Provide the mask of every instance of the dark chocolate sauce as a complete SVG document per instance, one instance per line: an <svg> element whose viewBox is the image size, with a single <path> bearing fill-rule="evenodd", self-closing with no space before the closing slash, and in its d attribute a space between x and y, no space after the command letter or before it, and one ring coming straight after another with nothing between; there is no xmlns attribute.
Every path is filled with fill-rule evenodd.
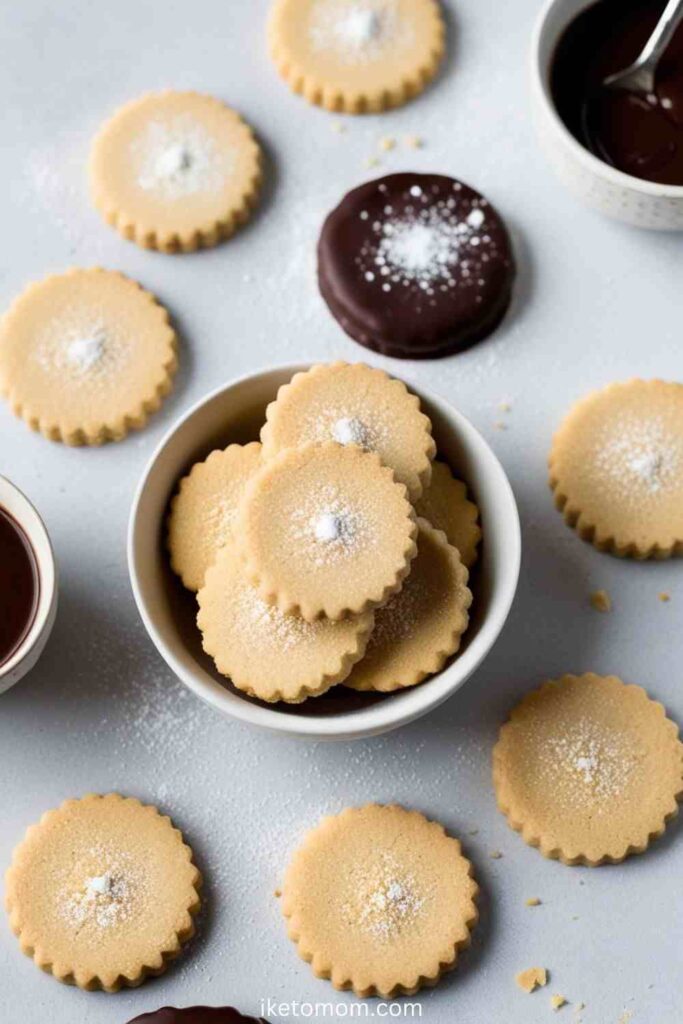
<svg viewBox="0 0 683 1024"><path fill-rule="evenodd" d="M197 1006L183 1009L178 1009L167 1007L137 1017L128 1024L258 1024L257 1019L242 1015L232 1007L214 1008ZM266 1024L263 1020L259 1018L260 1024Z"/></svg>
<svg viewBox="0 0 683 1024"><path fill-rule="evenodd" d="M636 94L605 88L602 84L606 76L624 69L634 61L653 30L664 7L664 0L600 0L577 16L564 33L557 47L551 71L551 89L558 113L572 134L587 148L605 162L624 172L644 180L671 185L683 185L683 24L677 31L658 67L654 93L646 99Z"/></svg>
<svg viewBox="0 0 683 1024"><path fill-rule="evenodd" d="M39 591L39 580L36 560L29 541L21 527L7 511L0 507L0 667L16 652L28 633L35 617Z"/></svg>

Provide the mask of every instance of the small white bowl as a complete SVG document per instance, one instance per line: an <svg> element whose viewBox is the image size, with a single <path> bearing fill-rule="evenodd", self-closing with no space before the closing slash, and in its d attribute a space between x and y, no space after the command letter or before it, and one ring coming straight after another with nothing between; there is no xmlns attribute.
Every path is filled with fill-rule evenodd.
<svg viewBox="0 0 683 1024"><path fill-rule="evenodd" d="M532 97L534 118L541 144L561 180L570 191L589 206L608 216L635 226L652 229L673 231L683 229L683 186L665 185L642 180L615 169L592 154L575 138L563 123L555 107L550 90L550 73L556 47L565 30L578 14L592 4L595 0L548 0L538 19L533 36L531 57Z"/></svg>
<svg viewBox="0 0 683 1024"><path fill-rule="evenodd" d="M293 365L267 370L237 380L219 388L197 403L163 439L147 466L137 490L130 517L128 541L129 572L137 606L150 637L172 670L192 691L224 714L286 735L322 739L351 739L382 733L426 714L454 693L474 671L493 646L508 615L518 582L521 548L519 518L512 490L500 463L473 425L442 399L409 383L432 419L439 452L466 481L481 510L483 540L481 556L471 576L474 593L471 622L460 653L442 672L419 686L387 695L366 695L335 686L330 693L297 705L268 705L251 699L237 691L215 671L212 661L202 650L200 635L195 623L196 601L170 570L165 544L168 503L180 479L194 462L205 457L212 449L233 442L245 443L258 437L268 403L274 399L280 386L307 366Z"/></svg>
<svg viewBox="0 0 683 1024"><path fill-rule="evenodd" d="M0 666L0 694L6 692L34 667L44 649L53 627L56 615L58 594L56 565L48 533L36 509L21 491L7 479L0 476L0 505L23 530L34 554L38 578L38 600L33 620L25 637L11 657Z"/></svg>

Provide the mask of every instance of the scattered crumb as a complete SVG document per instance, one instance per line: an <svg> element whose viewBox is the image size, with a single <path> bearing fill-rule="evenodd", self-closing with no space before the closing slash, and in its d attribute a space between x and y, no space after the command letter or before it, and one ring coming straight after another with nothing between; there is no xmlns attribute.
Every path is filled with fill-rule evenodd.
<svg viewBox="0 0 683 1024"><path fill-rule="evenodd" d="M628 1024L633 1018L633 1012L625 1008L618 1020L618 1024Z"/></svg>
<svg viewBox="0 0 683 1024"><path fill-rule="evenodd" d="M590 603L594 610L604 613L610 612L612 607L611 597L605 589L595 591L590 594Z"/></svg>
<svg viewBox="0 0 683 1024"><path fill-rule="evenodd" d="M274 897L276 898L280 898L282 894L282 892L280 888L276 888L274 891Z"/></svg>
<svg viewBox="0 0 683 1024"><path fill-rule="evenodd" d="M536 907L541 905L541 899L537 897L531 897L526 900L526 907Z"/></svg>
<svg viewBox="0 0 683 1024"><path fill-rule="evenodd" d="M420 136L416 135L407 135L404 140L405 144L408 148L417 149L424 147L424 141Z"/></svg>
<svg viewBox="0 0 683 1024"><path fill-rule="evenodd" d="M365 159L365 167L370 168L376 167L380 165L380 162L378 158L374 156L371 156Z"/></svg>
<svg viewBox="0 0 683 1024"><path fill-rule="evenodd" d="M332 130L337 133L342 134L346 132L347 128L346 124L340 121L333 121L332 124Z"/></svg>
<svg viewBox="0 0 683 1024"><path fill-rule="evenodd" d="M379 140L379 146L380 150L384 152L388 152L394 149L396 145L396 141L393 137L389 136L385 136Z"/></svg>
<svg viewBox="0 0 683 1024"><path fill-rule="evenodd" d="M500 421L496 421L495 423L494 421L494 429L498 430L499 431L504 431L508 429L506 424L504 422Z"/></svg>
<svg viewBox="0 0 683 1024"><path fill-rule="evenodd" d="M567 1000L564 996L559 994L556 994L551 997L551 1005L552 1009L556 1011L560 1009L567 1004Z"/></svg>
<svg viewBox="0 0 683 1024"><path fill-rule="evenodd" d="M508 401L503 401L498 405L501 412L507 413L511 411L512 407L511 403Z"/></svg>
<svg viewBox="0 0 683 1024"><path fill-rule="evenodd" d="M661 592L658 596L660 601L664 603L668 603L671 599L671 595L667 592Z"/></svg>
<svg viewBox="0 0 683 1024"><path fill-rule="evenodd" d="M548 978L548 973L545 968L533 967L520 972L515 976L515 980L518 987L528 994L530 994L538 988L543 987L547 984Z"/></svg>
<svg viewBox="0 0 683 1024"><path fill-rule="evenodd" d="M580 1013L585 1009L585 1003L581 1002L580 1002L576 1005L575 1010L575 1012Z"/></svg>
<svg viewBox="0 0 683 1024"><path fill-rule="evenodd" d="M501 859L503 856L502 852L498 850L494 850L489 855L491 859L496 860Z"/></svg>

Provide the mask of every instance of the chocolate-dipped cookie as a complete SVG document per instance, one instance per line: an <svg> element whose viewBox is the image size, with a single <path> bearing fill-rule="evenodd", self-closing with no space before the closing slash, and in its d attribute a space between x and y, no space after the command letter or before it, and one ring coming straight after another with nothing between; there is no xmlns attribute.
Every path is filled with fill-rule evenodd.
<svg viewBox="0 0 683 1024"><path fill-rule="evenodd" d="M398 173L366 183L348 193L325 220L318 245L318 280L321 293L341 327L360 344L386 355L402 358L434 358L463 350L491 333L502 319L510 303L515 267L509 234L500 216L484 197L466 185L445 175Z"/></svg>
<svg viewBox="0 0 683 1024"><path fill-rule="evenodd" d="M128 1024L268 1024L261 1018L255 1018L241 1014L235 1009L231 1007L214 1008L198 1006L181 1009L166 1007L153 1012L143 1014L131 1020Z"/></svg>

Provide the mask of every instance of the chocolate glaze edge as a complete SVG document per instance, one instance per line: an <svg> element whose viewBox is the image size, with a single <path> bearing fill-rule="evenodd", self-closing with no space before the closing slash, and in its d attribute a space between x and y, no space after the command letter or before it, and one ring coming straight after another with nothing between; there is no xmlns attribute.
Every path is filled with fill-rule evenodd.
<svg viewBox="0 0 683 1024"><path fill-rule="evenodd" d="M241 1024L268 1024L263 1019L244 1015L232 1007L217 1007L195 1006L181 1009L170 1007L163 1007L155 1011L143 1014L128 1022L128 1024Z"/></svg>

